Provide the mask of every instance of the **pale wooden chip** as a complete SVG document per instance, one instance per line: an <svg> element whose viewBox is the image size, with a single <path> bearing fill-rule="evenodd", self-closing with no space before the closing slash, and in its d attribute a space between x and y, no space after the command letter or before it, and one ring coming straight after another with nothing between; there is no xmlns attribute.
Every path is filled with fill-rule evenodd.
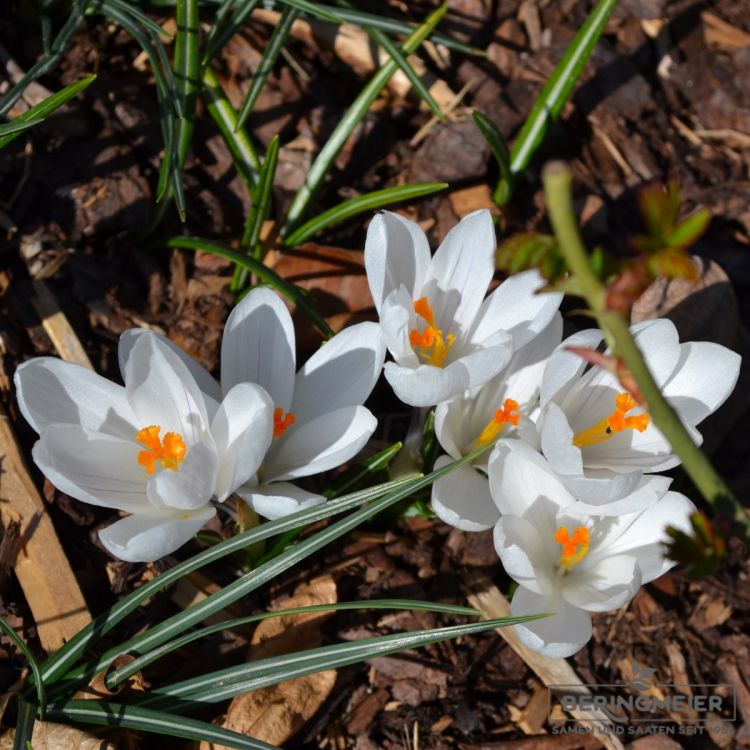
<svg viewBox="0 0 750 750"><path fill-rule="evenodd" d="M274 685L235 697L230 704L223 727L275 745L281 745L297 733L317 711L331 693L336 680L335 669L321 672ZM254 632L248 657L252 660L313 648L321 644L321 622L331 616L328 612L300 615L289 615L262 621ZM285 609L337 602L336 585L331 576L323 576L298 587L294 595L278 604L278 609ZM202 742L199 750L226 750L224 746Z"/></svg>

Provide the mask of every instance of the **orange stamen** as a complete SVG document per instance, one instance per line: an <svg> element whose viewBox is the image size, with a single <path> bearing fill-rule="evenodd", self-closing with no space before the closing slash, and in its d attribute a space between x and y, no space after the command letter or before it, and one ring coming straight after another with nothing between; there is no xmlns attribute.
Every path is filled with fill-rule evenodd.
<svg viewBox="0 0 750 750"><path fill-rule="evenodd" d="M273 431L273 436L276 438L281 437L286 431L286 430L296 422L296 416L290 412L286 412L280 407L278 407L274 410L273 419L274 426Z"/></svg>
<svg viewBox="0 0 750 750"><path fill-rule="evenodd" d="M562 574L570 572L573 566L581 562L585 557L589 550L590 538L590 531L584 526L580 526L576 528L571 536L567 528L563 527L558 528L554 537L555 542L561 545L558 573Z"/></svg>
<svg viewBox="0 0 750 750"><path fill-rule="evenodd" d="M187 452L187 448L181 435L174 432L167 432L162 440L159 436L161 428L157 424L139 430L136 434L136 441L145 446L146 450L139 451L137 458L138 464L145 467L147 474L152 475L156 470L156 463L160 463L161 467L176 471L179 465L184 459Z"/></svg>
<svg viewBox="0 0 750 750"><path fill-rule="evenodd" d="M502 408L495 411L492 418L485 427L475 442L480 446L486 445L494 441L506 424L517 426L521 416L519 412L520 406L517 401L510 399L505 399Z"/></svg>
<svg viewBox="0 0 750 750"><path fill-rule="evenodd" d="M575 435L572 442L578 448L603 442L626 429L632 429L642 432L650 425L650 417L646 414L626 416L628 412L637 407L635 399L628 393L620 393L615 398L615 409L610 415L589 428Z"/></svg>
<svg viewBox="0 0 750 750"><path fill-rule="evenodd" d="M426 296L413 302L413 307L416 314L427 322L427 327L421 332L417 329L412 329L409 334L410 343L413 348L422 350L417 354L426 358L426 363L438 367L442 367L446 357L455 340L455 336L451 333L444 337L442 330L436 327L434 313Z"/></svg>

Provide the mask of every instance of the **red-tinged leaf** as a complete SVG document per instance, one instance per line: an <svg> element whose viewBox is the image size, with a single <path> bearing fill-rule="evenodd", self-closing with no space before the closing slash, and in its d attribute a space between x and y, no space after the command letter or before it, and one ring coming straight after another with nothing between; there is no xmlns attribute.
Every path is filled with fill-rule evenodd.
<svg viewBox="0 0 750 750"><path fill-rule="evenodd" d="M606 305L608 310L624 313L629 312L635 302L652 281L653 277L643 260L637 260L626 267L607 287Z"/></svg>
<svg viewBox="0 0 750 750"><path fill-rule="evenodd" d="M702 207L680 223L671 231L666 239L670 247L681 248L694 244L706 231L710 223L712 217L710 212L706 207Z"/></svg>
<svg viewBox="0 0 750 750"><path fill-rule="evenodd" d="M700 273L699 269L688 254L683 249L673 249L669 248L658 252L651 256L647 262L649 272L652 277L660 276L664 276L668 278L684 278L694 282L700 278Z"/></svg>

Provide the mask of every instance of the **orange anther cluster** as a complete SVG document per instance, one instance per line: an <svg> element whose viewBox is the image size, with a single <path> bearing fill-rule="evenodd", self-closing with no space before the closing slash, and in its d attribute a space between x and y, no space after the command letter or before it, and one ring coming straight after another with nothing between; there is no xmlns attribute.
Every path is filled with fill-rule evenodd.
<svg viewBox="0 0 750 750"><path fill-rule="evenodd" d="M294 414L290 412L285 412L281 407L277 407L274 411L273 418L273 434L275 438L281 437L286 431L286 430L296 422L296 418Z"/></svg>
<svg viewBox="0 0 750 750"><path fill-rule="evenodd" d="M187 452L187 448L181 435L174 432L167 432L162 440L159 436L161 428L157 424L141 429L136 434L136 440L147 448L138 452L138 464L145 467L148 475L153 474L156 470L156 463L159 462L163 468L177 470L180 462L184 459Z"/></svg>
<svg viewBox="0 0 750 750"><path fill-rule="evenodd" d="M626 429L632 429L642 432L650 425L650 418L646 413L627 417L627 413L638 406L636 400L628 393L619 393L615 398L615 409L610 415L593 426L575 435L572 443L578 447L596 444L606 441L614 435Z"/></svg>
<svg viewBox="0 0 750 750"><path fill-rule="evenodd" d="M410 343L413 348L421 350L417 353L424 358L427 364L442 367L449 351L455 340L455 335L449 334L444 338L442 330L437 328L433 311L426 296L413 302L413 307L416 314L427 322L427 327L421 332L417 329L412 329L409 334Z"/></svg>
<svg viewBox="0 0 750 750"><path fill-rule="evenodd" d="M517 426L521 416L519 412L520 406L518 402L512 399L505 399L501 408L495 411L492 418L485 427L476 441L478 445L482 446L494 441L503 428L505 424L509 424L513 426Z"/></svg>
<svg viewBox="0 0 750 750"><path fill-rule="evenodd" d="M571 536L567 528L563 527L558 528L554 537L555 542L561 545L561 550L559 562L561 572L570 572L573 566L583 560L589 550L590 538L590 531L584 526L580 526L576 528Z"/></svg>

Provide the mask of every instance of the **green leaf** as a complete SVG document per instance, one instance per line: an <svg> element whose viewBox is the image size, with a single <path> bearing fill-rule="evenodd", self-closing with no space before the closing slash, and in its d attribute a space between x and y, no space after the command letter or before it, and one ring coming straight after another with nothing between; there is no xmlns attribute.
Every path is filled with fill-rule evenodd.
<svg viewBox="0 0 750 750"><path fill-rule="evenodd" d="M107 677L106 684L108 689L113 690L117 685L161 658L198 640L226 630L234 630L240 627L271 618L318 612L326 612L388 609L432 612L476 617L484 614L475 609L454 605L403 599L384 599L358 602L344 602L274 610L210 625L183 635L160 646L146 653L123 666L110 672Z"/></svg>
<svg viewBox="0 0 750 750"><path fill-rule="evenodd" d="M72 9L70 14L46 52L0 99L0 116L5 115L22 95L28 85L53 69L61 59L70 41L78 30L84 19L88 0L74 0Z"/></svg>
<svg viewBox="0 0 750 750"><path fill-rule="evenodd" d="M395 62L408 79L418 96L426 103L433 113L441 122L445 122L445 116L430 92L412 66L393 41L379 29L369 25L361 26L370 36ZM344 0L338 0L339 4L346 7L350 4Z"/></svg>
<svg viewBox="0 0 750 750"><path fill-rule="evenodd" d="M163 710L187 711L206 703L213 703L284 681L330 669L335 669L377 657L426 646L443 641L538 619L547 615L542 613L517 617L507 617L466 624L382 636L310 649L295 653L259 659L158 688L140 701L140 705L157 707Z"/></svg>
<svg viewBox="0 0 750 750"><path fill-rule="evenodd" d="M0 149L14 140L25 129L41 122L50 114L84 90L97 78L94 74L66 87L35 105L11 122L0 126Z"/></svg>
<svg viewBox="0 0 750 750"><path fill-rule="evenodd" d="M33 735L33 731L36 718L37 707L27 701L23 698L19 698L15 734L13 746L13 750L25 750L30 743Z"/></svg>
<svg viewBox="0 0 750 750"><path fill-rule="evenodd" d="M23 654L27 661L34 677L38 704L43 718L47 702L44 683L41 678L41 674L38 663L25 643L10 626L0 617L0 630L8 636Z"/></svg>
<svg viewBox="0 0 750 750"><path fill-rule="evenodd" d="M262 263L259 241L263 225L269 214L270 206L280 147L280 140L278 135L274 135L267 149L259 175L257 185L254 192L252 205L248 215L241 242L241 247L244 252L248 252L257 262ZM237 292L245 287L249 274L247 269L240 266L236 266L230 287L230 291ZM318 317L318 322L323 320Z"/></svg>
<svg viewBox="0 0 750 750"><path fill-rule="evenodd" d="M292 7L288 7L283 10L280 21L273 31L257 69L252 77L252 81L240 110L237 127L243 125L252 111L258 97L270 74L283 47L286 42L294 22L299 14L299 9Z"/></svg>
<svg viewBox="0 0 750 750"><path fill-rule="evenodd" d="M216 21L210 31L206 44L206 50L203 60L203 65L206 66L224 46L239 30L249 16L260 4L261 0L248 0L238 3L234 0L223 0L216 16Z"/></svg>
<svg viewBox="0 0 750 750"><path fill-rule="evenodd" d="M311 2L307 0L278 0L283 5L295 8L300 11L303 11L327 21L337 24L343 24L345 22L336 9L329 9L324 7L317 3Z"/></svg>
<svg viewBox="0 0 750 750"><path fill-rule="evenodd" d="M362 483L372 479L380 472L386 469L395 456L399 453L403 446L402 442L396 442L387 448L364 460L357 466L346 472L339 480L335 488L324 493L329 500L360 487Z"/></svg>
<svg viewBox="0 0 750 750"><path fill-rule="evenodd" d="M203 741L242 750L280 750L274 746L230 730L219 727L209 723L167 713L131 706L101 701L83 700L72 700L67 702L51 705L48 714L50 719L70 723L81 723L146 732L197 741Z"/></svg>
<svg viewBox="0 0 750 750"><path fill-rule="evenodd" d="M478 110L472 111L472 117L475 123L487 142L498 164L501 180L508 182L512 179L510 163L510 157L505 139L499 130L490 119Z"/></svg>
<svg viewBox="0 0 750 750"><path fill-rule="evenodd" d="M574 38L540 93L515 142L511 154L510 165L511 177L509 181L503 180L499 183L494 195L496 202L502 206L508 203L513 193L518 176L525 171L546 135L552 122L558 118L599 38L616 3L616 0L599 0L583 25Z"/></svg>
<svg viewBox="0 0 750 750"><path fill-rule="evenodd" d="M181 237L173 237L165 243L166 247L199 250L227 259L245 268L292 302L306 315L327 338L333 337L333 331L319 314L308 302L302 290L281 277L261 262L235 250L213 241L197 237Z"/></svg>
<svg viewBox="0 0 750 750"><path fill-rule="evenodd" d="M148 599L186 575L258 542L304 525L310 524L347 511L363 503L381 496L397 488L408 485L414 479L408 478L385 483L380 486L352 493L337 500L299 511L272 522L266 523L255 529L233 537L174 566L129 594L101 614L66 643L41 666L42 678L47 685L58 681L75 663L88 647L95 643ZM101 666L95 665L92 675L108 666L109 662ZM88 664L86 669L80 668L77 675L86 675Z"/></svg>
<svg viewBox="0 0 750 750"><path fill-rule="evenodd" d="M284 222L281 233L282 238L295 228L306 212L312 199L320 188L336 157L398 67L396 61L390 58L374 75L366 85L346 112L311 166L304 184L294 197ZM402 52L407 55L413 53L427 38L445 14L448 8L446 3L430 14L425 22L416 29L403 43Z"/></svg>
<svg viewBox="0 0 750 750"><path fill-rule="evenodd" d="M257 177L261 167L260 160L249 136L245 128L239 125L237 112L229 101L215 74L210 68L206 67L203 74L202 98L212 118L216 124L231 154L235 168L245 183L251 196L254 190Z"/></svg>
<svg viewBox="0 0 750 750"><path fill-rule="evenodd" d="M349 199L311 219L288 236L283 243L285 247L293 247L306 242L316 234L322 230L345 221L350 218L361 213L377 210L397 203L411 200L435 193L448 188L448 183L416 183L386 188Z"/></svg>

